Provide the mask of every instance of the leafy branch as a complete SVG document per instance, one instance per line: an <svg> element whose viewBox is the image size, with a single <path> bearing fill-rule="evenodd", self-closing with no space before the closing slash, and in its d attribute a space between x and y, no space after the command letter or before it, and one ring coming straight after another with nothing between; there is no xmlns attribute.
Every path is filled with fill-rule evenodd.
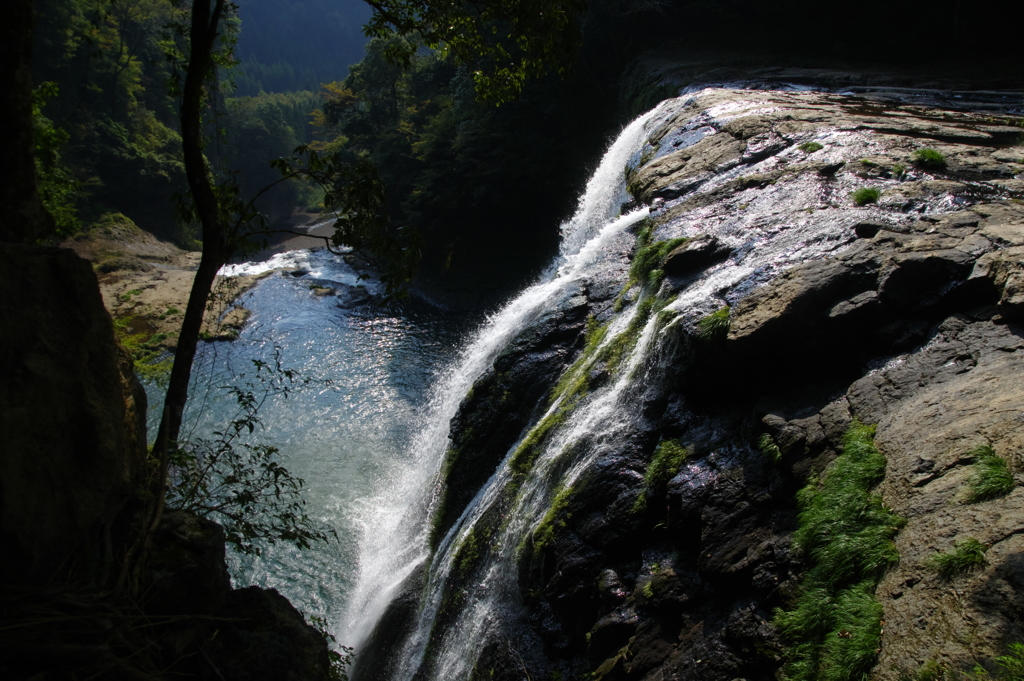
<svg viewBox="0 0 1024 681"><path fill-rule="evenodd" d="M279 351L272 362L253 359L257 381L225 388L236 399L237 411L226 427L212 433L212 437L179 442L171 452L167 501L169 506L190 511L200 516L211 516L224 527L227 542L243 553L260 555L262 544L274 544L282 540L301 548L337 537L335 531L309 518L302 492L305 483L281 464L278 448L268 444L244 442L243 438L264 427L259 412L271 397L288 397L293 391L318 382L282 367Z"/></svg>

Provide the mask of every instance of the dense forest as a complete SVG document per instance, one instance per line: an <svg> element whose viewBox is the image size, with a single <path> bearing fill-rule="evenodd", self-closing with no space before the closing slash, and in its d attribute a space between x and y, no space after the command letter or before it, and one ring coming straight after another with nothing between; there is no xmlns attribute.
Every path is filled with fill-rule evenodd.
<svg viewBox="0 0 1024 681"><path fill-rule="evenodd" d="M447 274L452 289L474 281L510 291L545 262L556 246L558 223L572 211L571 200L602 150L608 135L621 123L665 94L625 75L632 58L657 46L682 45L688 49L751 50L775 59L970 66L973 61L1012 66L1015 41L1009 37L1021 8L998 3L968 11L956 0L925 5L912 1L861 6L858 18L805 0L772 3L645 0L594 0L586 4L578 28L582 38L567 76L549 75L528 81L518 100L497 107L479 102L474 83L475 62L427 49L418 33L382 35L368 42L359 29L371 14L363 2L328 0L277 2L246 0L229 20L219 87L208 115L208 158L222 176L233 177L243 198L251 197L280 176L268 161L289 155L300 144L371 162L385 185L390 222L420 233L426 275ZM34 66L37 163L44 199L64 235L113 211L124 214L149 231L189 247L200 237L197 226L177 219L176 198L186 194L177 120L184 43L184 11L170 0L38 0ZM283 183L261 196L256 206L275 224L287 220L294 211L316 210L322 195L302 183ZM499 261L509 281L498 283L491 274Z"/></svg>
<svg viewBox="0 0 1024 681"><path fill-rule="evenodd" d="M168 0L40 0L36 3L37 23L34 39L35 120L37 153L43 196L64 235L112 210L123 213L149 230L188 247L196 236L192 227L177 220L172 197L185 191L176 95L182 76L184 13ZM310 138L309 114L317 104L317 81L345 75L348 62L358 61L365 40L359 30L367 15L363 3L349 3L348 11L297 3L249 2L230 24L235 54L226 57L217 112L212 112L210 125L222 130L208 150L211 160L226 172L236 172L243 191L251 194L278 176L267 164L270 159L287 154ZM286 215L305 198L293 188L273 193L262 207L276 217ZM329 51L330 58L313 51L327 49L336 42L349 49ZM283 80L272 75L288 73Z"/></svg>

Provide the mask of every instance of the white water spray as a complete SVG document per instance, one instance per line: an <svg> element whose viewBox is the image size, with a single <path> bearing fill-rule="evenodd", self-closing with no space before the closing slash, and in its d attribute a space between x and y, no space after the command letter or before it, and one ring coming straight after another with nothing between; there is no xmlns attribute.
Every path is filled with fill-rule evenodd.
<svg viewBox="0 0 1024 681"><path fill-rule="evenodd" d="M428 520L435 495L435 484L448 444L449 423L472 384L487 370L507 343L541 317L595 262L610 239L648 214L645 208L622 217L615 217L625 197L621 178L625 164L641 146L651 125L656 124L663 107L659 107L632 122L612 145L590 183L574 217L563 225L563 252L557 268L486 321L469 342L449 371L439 380L417 436L410 445L394 479L383 481L378 492L364 502L359 518L362 529L356 579L338 637L341 643L360 649L408 577L429 559ZM410 677L419 663L430 624L428 607L408 648L400 679Z"/></svg>

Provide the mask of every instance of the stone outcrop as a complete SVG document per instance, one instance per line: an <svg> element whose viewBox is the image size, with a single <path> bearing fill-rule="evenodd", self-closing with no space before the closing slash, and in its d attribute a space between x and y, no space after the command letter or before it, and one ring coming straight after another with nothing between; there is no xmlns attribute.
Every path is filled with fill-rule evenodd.
<svg viewBox="0 0 1024 681"><path fill-rule="evenodd" d="M789 244L778 259L710 291L702 314L728 309L728 333L713 341L701 332L699 315L667 322L663 354L634 398L639 406L616 450L598 457L542 522L549 535L524 551L518 570L524 614L502 625L507 640L538 642L519 658L500 639L483 647L476 665L496 678L519 678L525 665L534 679L554 673L619 680L774 679L788 651L772 625L773 611L795 596L808 559L791 545L797 522L796 491L827 469L853 419L877 425L875 443L888 459L881 499L907 521L895 540L901 559L876 589L885 624L873 677L897 680L931 663L965 672L978 662L988 665L1013 642L1024 641L1021 491L972 505L965 497L978 445L990 445L1018 476L1024 439L1024 318L1024 150L1014 119L989 112L937 111L926 106L927 93L884 91L853 96L824 93L709 90L698 94L650 136L650 143L626 170L633 204L651 207L652 241L687 238L660 262L662 295L686 294L693 282L742 263L745 254L774 238ZM574 304L565 334L547 346L548 320L526 335L539 343L505 355L506 365L484 377L451 425L459 455L447 476L467 502L526 425L522 421L577 356L583 341L572 339L571 322L591 314L603 322L616 311L587 297L589 290L622 291L626 306L636 299L626 284L627 255L609 254L611 262ZM986 545L985 564L949 580L935 571L933 556L970 537ZM685 462L665 483L644 481L657 444L671 440L688 450ZM915 151L927 147L943 153L945 168L915 162ZM758 448L762 434L778 447L777 463ZM878 190L875 202L854 201L851 194L864 187ZM509 425L495 398L517 404ZM504 432L491 452L481 432ZM517 372L530 376L526 382L498 381Z"/></svg>
<svg viewBox="0 0 1024 681"><path fill-rule="evenodd" d="M124 325L124 334L152 347L173 352L177 344L177 334L182 322L201 252L185 251L172 244L161 241L138 227L128 218L119 214L104 215L91 229L66 240L63 245L92 263L98 279L103 302L110 314ZM217 276L201 331L203 340L234 340L251 314L241 303L241 296L264 276L241 275L228 277Z"/></svg>
<svg viewBox="0 0 1024 681"><path fill-rule="evenodd" d="M232 590L225 560L224 532L217 524L181 511L171 511L165 515L154 538L154 550L143 579L143 610L153 621L161 659L168 664L170 674L187 678L209 678L304 681L308 679L327 679L330 675L327 640L276 590L253 587Z"/></svg>

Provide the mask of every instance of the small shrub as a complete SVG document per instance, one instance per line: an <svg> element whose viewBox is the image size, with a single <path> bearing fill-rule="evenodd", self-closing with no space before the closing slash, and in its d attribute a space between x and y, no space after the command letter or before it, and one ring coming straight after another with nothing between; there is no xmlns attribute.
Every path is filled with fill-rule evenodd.
<svg viewBox="0 0 1024 681"><path fill-rule="evenodd" d="M323 618L315 616L309 616L310 625L315 628L328 644L328 653L330 667L328 677L331 681L349 681L348 671L354 660L354 649L348 646L338 645L336 637L328 631L328 622Z"/></svg>
<svg viewBox="0 0 1024 681"><path fill-rule="evenodd" d="M868 204L877 203L882 193L876 188L871 188L863 187L851 193L850 198L856 206L863 206Z"/></svg>
<svg viewBox="0 0 1024 681"><path fill-rule="evenodd" d="M770 434L765 433L760 436L757 443L760 451L774 463L778 463L782 457L782 452Z"/></svg>
<svg viewBox="0 0 1024 681"><path fill-rule="evenodd" d="M947 168L947 162L943 154L936 150L931 148L923 148L915 151L912 157L913 163L919 167L929 170L941 170Z"/></svg>
<svg viewBox="0 0 1024 681"><path fill-rule="evenodd" d="M264 404L275 395L285 397L303 387L325 383L307 378L299 378L294 370L282 368L278 355L272 362L252 359L256 371L254 379L227 389L237 402L237 411L227 425L212 433L213 438L197 438L191 441L178 441L171 453L167 497L168 507L181 509L217 521L224 529L226 541L239 553L260 556L263 546L284 540L303 550L315 542L338 540L333 529L309 517L303 493L304 481L291 473L280 463L279 450L271 445L244 441L263 425L259 413Z"/></svg>
<svg viewBox="0 0 1024 681"><path fill-rule="evenodd" d="M1004 673L999 676L1004 681L1024 681L1024 643L1017 643L1009 644L1009 654L996 658L996 662L1002 667Z"/></svg>
<svg viewBox="0 0 1024 681"><path fill-rule="evenodd" d="M968 499L968 503L976 503L1002 497L1014 489L1015 482L1006 460L996 454L990 445L982 445L974 449L971 453L975 458L972 475L968 483L970 488Z"/></svg>
<svg viewBox="0 0 1024 681"><path fill-rule="evenodd" d="M995 662L999 665L1000 669L997 673L993 674L979 664L978 664L968 673L961 676L971 681L1024 681L1024 643L1010 643L1008 654L996 658ZM946 678L952 679L952 674ZM932 681L930 678L922 681Z"/></svg>
<svg viewBox="0 0 1024 681"><path fill-rule="evenodd" d="M703 318L697 323L697 335L704 342L709 343L725 339L728 333L731 321L730 316L730 307L726 306Z"/></svg>
<svg viewBox="0 0 1024 681"><path fill-rule="evenodd" d="M821 143L812 141L801 144L798 148L802 151L808 154L813 153L825 147Z"/></svg>
<svg viewBox="0 0 1024 681"><path fill-rule="evenodd" d="M905 177L907 170L906 166L902 164L895 164L892 169L892 174L896 179L901 180Z"/></svg>
<svg viewBox="0 0 1024 681"><path fill-rule="evenodd" d="M953 548L949 552L938 553L930 559L931 566L937 571L942 578L948 580L965 573L986 562L984 554L989 548L974 538L968 538L960 542L955 543Z"/></svg>

